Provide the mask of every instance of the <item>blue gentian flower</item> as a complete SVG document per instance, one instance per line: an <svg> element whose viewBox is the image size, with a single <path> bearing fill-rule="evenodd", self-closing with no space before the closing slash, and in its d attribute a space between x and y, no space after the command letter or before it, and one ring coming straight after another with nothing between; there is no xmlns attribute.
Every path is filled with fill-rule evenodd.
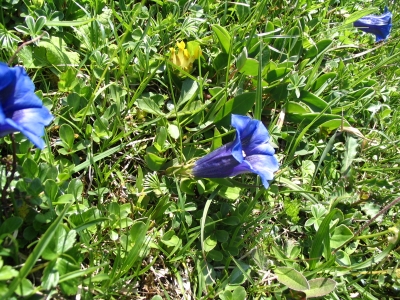
<svg viewBox="0 0 400 300"><path fill-rule="evenodd" d="M224 145L196 161L192 170L192 175L196 177L205 178L222 178L235 176L239 174L251 172L260 175L263 184L265 188L269 187L269 180L273 180L274 172L278 170L279 166L278 159L274 156L275 150L268 142L270 137L268 131L261 121L252 119L246 116L232 114L231 121L232 126L236 129L236 136L233 142Z"/></svg>
<svg viewBox="0 0 400 300"><path fill-rule="evenodd" d="M392 26L392 14L386 6L383 14L379 16L371 15L365 16L354 22L354 26L365 32L374 34L376 37L376 42L387 39L390 33Z"/></svg>
<svg viewBox="0 0 400 300"><path fill-rule="evenodd" d="M0 62L0 137L18 131L25 135L30 141L40 149L44 149L45 143L41 137L44 135L44 127L52 121L53 117L47 108L43 106L42 102L34 93L35 86L23 68L18 66L14 67L9 67L4 63Z"/></svg>

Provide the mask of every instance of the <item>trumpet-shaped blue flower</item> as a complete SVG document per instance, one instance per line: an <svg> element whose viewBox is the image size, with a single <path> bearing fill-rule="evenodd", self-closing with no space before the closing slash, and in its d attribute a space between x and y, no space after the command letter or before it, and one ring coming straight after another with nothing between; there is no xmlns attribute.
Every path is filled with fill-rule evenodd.
<svg viewBox="0 0 400 300"><path fill-rule="evenodd" d="M232 126L236 129L236 136L233 142L224 145L196 161L192 170L192 176L204 178L222 178L235 176L239 174L251 172L260 175L263 184L265 188L269 187L269 180L273 180L274 172L278 170L279 166L278 159L274 156L275 150L268 142L270 137L268 131L261 121L254 120L246 116L236 115L232 114L231 121Z"/></svg>
<svg viewBox="0 0 400 300"><path fill-rule="evenodd" d="M384 12L381 16L371 15L365 16L354 22L354 26L365 32L374 34L376 37L376 42L387 39L390 33L392 26L392 14L386 6Z"/></svg>
<svg viewBox="0 0 400 300"><path fill-rule="evenodd" d="M43 150L45 143L42 138L44 131L44 127L52 121L53 117L47 108L43 106L42 102L34 93L35 86L23 68L18 66L14 67L9 67L4 63L0 63L0 138L10 133L16 132L20 132L26 136L31 142L39 148Z"/></svg>

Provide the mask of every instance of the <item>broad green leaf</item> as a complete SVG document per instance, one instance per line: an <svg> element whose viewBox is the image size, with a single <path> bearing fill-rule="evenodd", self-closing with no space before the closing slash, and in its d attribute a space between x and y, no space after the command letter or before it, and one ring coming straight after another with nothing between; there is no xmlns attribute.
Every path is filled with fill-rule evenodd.
<svg viewBox="0 0 400 300"><path fill-rule="evenodd" d="M57 263L58 259L54 259L48 263L43 272L43 275L41 279L42 283L42 287L46 290L49 290L57 286L59 281L59 277L60 275L57 267Z"/></svg>
<svg viewBox="0 0 400 300"><path fill-rule="evenodd" d="M219 192L218 194L222 197L229 200L235 200L239 198L241 190L241 188L237 187L222 187Z"/></svg>
<svg viewBox="0 0 400 300"><path fill-rule="evenodd" d="M309 284L306 278L299 272L294 269L287 267L279 267L275 269L275 274L277 275L277 279L280 283L293 290L300 291L304 291L309 289Z"/></svg>
<svg viewBox="0 0 400 300"><path fill-rule="evenodd" d="M131 227L129 234L129 242L132 246L123 263L123 267L122 272L124 274L129 271L138 259L140 259L139 253L142 248L146 247L146 244L144 243L147 232L149 226L148 222L146 225L144 222L138 221Z"/></svg>
<svg viewBox="0 0 400 300"><path fill-rule="evenodd" d="M322 86L325 86L331 83L338 74L334 72L329 72L331 73L326 73L322 75L314 82L312 86L312 90L315 91L319 90ZM320 91L318 92L323 92L321 91Z"/></svg>
<svg viewBox="0 0 400 300"><path fill-rule="evenodd" d="M50 180L46 180L44 187L44 191L46 196L50 199L51 202L55 202L59 191L57 183L53 180L49 179Z"/></svg>
<svg viewBox="0 0 400 300"><path fill-rule="evenodd" d="M4 234L13 234L15 230L16 230L22 225L23 221L23 219L19 217L9 217L1 224L0 229L0 236Z"/></svg>
<svg viewBox="0 0 400 300"><path fill-rule="evenodd" d="M62 254L71 248L72 248L76 240L76 231L72 230L67 231L63 226L59 226L56 230L53 238L44 250L42 255L44 259L51 260L56 259Z"/></svg>
<svg viewBox="0 0 400 300"><path fill-rule="evenodd" d="M67 151L72 150L74 142L74 131L71 126L67 124L64 124L60 126L59 132L61 140L62 140L67 148Z"/></svg>
<svg viewBox="0 0 400 300"><path fill-rule="evenodd" d="M215 261L222 261L224 256L223 256L222 252L214 249L207 253L207 258L208 258Z"/></svg>
<svg viewBox="0 0 400 300"><path fill-rule="evenodd" d="M228 279L230 285L240 285L244 283L250 273L250 266L240 261L236 262L240 265L240 269L237 265L233 270Z"/></svg>
<svg viewBox="0 0 400 300"><path fill-rule="evenodd" d="M150 153L150 152L145 155L145 160L148 167L153 171L159 171L167 160L168 159L160 157L153 153Z"/></svg>
<svg viewBox="0 0 400 300"><path fill-rule="evenodd" d="M245 46L242 50L242 51L238 56L236 62L236 68L240 71L244 66L246 62L247 58L247 49Z"/></svg>
<svg viewBox="0 0 400 300"><path fill-rule="evenodd" d="M307 296L307 298L321 297L327 295L333 291L336 287L337 283L333 280L328 278L315 278L317 279L312 279L308 281L310 287L308 290L304 290L304 292Z"/></svg>
<svg viewBox="0 0 400 300"><path fill-rule="evenodd" d="M256 93L251 92L241 94L226 102L223 107L219 110L214 119L214 123L218 123L218 125L224 126L228 127L231 123L231 114L236 114L245 115L253 106L255 102L256 98Z"/></svg>
<svg viewBox="0 0 400 300"><path fill-rule="evenodd" d="M343 251L344 250L340 250L336 252L336 261L339 265L346 266L351 266L351 260L349 254Z"/></svg>
<svg viewBox="0 0 400 300"><path fill-rule="evenodd" d="M62 27L76 27L84 25L89 23L95 20L95 18L91 18L91 19L82 20L74 21L55 21L47 20L45 25L47 26Z"/></svg>
<svg viewBox="0 0 400 300"><path fill-rule="evenodd" d="M38 168L37 163L33 160L29 158L27 158L24 162L22 166L23 170L23 174L28 178L35 178L37 174L38 170Z"/></svg>
<svg viewBox="0 0 400 300"><path fill-rule="evenodd" d="M241 69L240 68L239 72L245 75L252 76L257 76L258 74L259 62L256 60L252 58L248 58L245 62Z"/></svg>
<svg viewBox="0 0 400 300"><path fill-rule="evenodd" d="M241 286L238 286L233 290L232 295L234 300L245 300L247 295L245 288Z"/></svg>
<svg viewBox="0 0 400 300"><path fill-rule="evenodd" d="M329 39L319 41L316 45L314 45L306 52L305 56L306 60L308 58L312 58L316 57L324 52L329 49L330 46L332 45L333 41Z"/></svg>
<svg viewBox="0 0 400 300"><path fill-rule="evenodd" d="M357 149L358 147L358 139L351 136L348 136L346 139L345 149L344 156L342 163L342 167L341 170L342 176L346 176L349 172L353 161L358 153Z"/></svg>
<svg viewBox="0 0 400 300"><path fill-rule="evenodd" d="M309 266L310 270L314 269L319 259L323 252L324 248L326 252L324 257L329 261L330 253L330 239L329 235L330 223L333 218L339 211L338 209L334 209L328 213L325 217L321 223L317 232L312 241L312 245L309 256L310 260Z"/></svg>
<svg viewBox="0 0 400 300"><path fill-rule="evenodd" d="M306 104L307 104L310 109L314 112L320 112L326 109L325 111L326 113L330 113L331 112L330 108L326 108L328 107L328 103L327 103L323 100L310 92L303 90L300 94L300 100Z"/></svg>
<svg viewBox="0 0 400 300"><path fill-rule="evenodd" d="M278 80L279 80L283 78L288 74L289 74L291 70L290 69L285 67L286 68L279 68L268 71L267 76L266 74L265 81L269 84L271 84Z"/></svg>
<svg viewBox="0 0 400 300"><path fill-rule="evenodd" d="M214 232L216 239L220 242L227 242L229 238L229 233L225 230L215 230Z"/></svg>
<svg viewBox="0 0 400 300"><path fill-rule="evenodd" d="M204 241L204 243L203 248L205 252L208 252L214 249L217 244L217 240L211 235L212 236L208 236Z"/></svg>
<svg viewBox="0 0 400 300"><path fill-rule="evenodd" d="M186 78L183 83L182 86L180 97L177 104L178 109L180 107L187 102L188 102L194 98L197 94L197 93L199 86L197 82L189 78Z"/></svg>
<svg viewBox="0 0 400 300"><path fill-rule="evenodd" d="M22 297L26 297L30 295L34 292L34 287L30 280L28 280L27 278L23 278L20 283L16 289L15 292L18 296ZM3 298L6 299L10 299L8 298Z"/></svg>
<svg viewBox="0 0 400 300"><path fill-rule="evenodd" d="M216 35L221 46L223 51L228 54L230 53L231 39L229 32L223 27L219 25L215 24L211 26L213 31Z"/></svg>
<svg viewBox="0 0 400 300"><path fill-rule="evenodd" d="M12 267L7 265L8 266L3 266L0 270L0 281L4 281L9 280L17 276L19 272Z"/></svg>
<svg viewBox="0 0 400 300"><path fill-rule="evenodd" d="M290 114L301 114L310 113L312 112L310 108L307 106L305 104L292 101L288 101L286 105L286 112Z"/></svg>
<svg viewBox="0 0 400 300"><path fill-rule="evenodd" d="M171 231L166 232L163 236L161 240L161 242L168 246L173 247L177 246L181 244L181 239L177 236L176 236L174 231L171 230Z"/></svg>
<svg viewBox="0 0 400 300"><path fill-rule="evenodd" d="M338 120L340 118L338 115L330 114L311 113L308 113L304 114L287 114L285 119L289 122L293 122L298 124L302 123L303 126L307 126L312 122L313 122L310 128L312 129L321 126L326 123L327 124L331 126L333 125L331 124L326 122L334 120ZM344 118L343 122L343 126L350 126L350 124Z"/></svg>
<svg viewBox="0 0 400 300"><path fill-rule="evenodd" d="M219 294L219 298L222 300L234 300L233 297L232 292L228 290L225 290L223 293Z"/></svg>
<svg viewBox="0 0 400 300"><path fill-rule="evenodd" d="M153 114L157 116L162 116L166 115L159 109L158 105L152 98L144 97L140 99L137 99L136 103L139 109L140 109L146 112Z"/></svg>
<svg viewBox="0 0 400 300"><path fill-rule="evenodd" d="M367 8L353 13L348 17L346 19L343 23L343 25L346 25L352 23L365 16L375 13L379 11L379 9L375 7L371 7L373 8Z"/></svg>
<svg viewBox="0 0 400 300"><path fill-rule="evenodd" d="M331 248L336 249L343 245L344 244L348 241L354 237L352 236L354 236L352 232L346 225L342 224L335 228L330 241Z"/></svg>
<svg viewBox="0 0 400 300"><path fill-rule="evenodd" d="M180 134L180 132L179 127L174 124L169 124L168 127L168 133L172 138L176 140L177 139L179 138Z"/></svg>

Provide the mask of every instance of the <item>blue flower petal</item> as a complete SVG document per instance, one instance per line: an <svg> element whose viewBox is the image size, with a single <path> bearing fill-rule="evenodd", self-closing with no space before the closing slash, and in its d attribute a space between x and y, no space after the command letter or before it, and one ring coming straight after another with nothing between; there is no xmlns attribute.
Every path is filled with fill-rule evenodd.
<svg viewBox="0 0 400 300"><path fill-rule="evenodd" d="M196 161L192 169L192 173L195 177L212 178L219 178L235 176L239 174L251 172L255 173L261 176L263 184L266 188L269 186L268 180L272 180L274 172L278 170L279 164L274 154L275 152L273 148L268 142L270 137L268 131L260 120L254 120L246 116L232 115L231 123L236 130L236 135L234 141L223 146L217 149L200 159Z"/></svg>
<svg viewBox="0 0 400 300"><path fill-rule="evenodd" d="M354 22L354 26L365 32L374 34L376 37L376 42L387 39L390 33L392 26L392 13L385 6L385 13L379 16L373 15L365 16Z"/></svg>
<svg viewBox="0 0 400 300"><path fill-rule="evenodd" d="M231 142L215 150L198 160L196 162L192 170L193 176L203 178L218 178L229 177L237 175L233 170L239 165L239 162L233 157L231 147Z"/></svg>
<svg viewBox="0 0 400 300"><path fill-rule="evenodd" d="M10 84L13 79L10 69L5 63L1 62L0 63L0 79L1 77L0 84L0 90L2 95L4 95L2 91L5 88ZM0 96L0 99L4 98L2 97L4 96Z"/></svg>
<svg viewBox="0 0 400 300"><path fill-rule="evenodd" d="M263 184L265 188L268 188L269 186L268 180L272 180L274 176L274 172L276 172L279 168L279 163L275 156L271 155L251 155L253 156L246 157L246 161L249 165L250 166L252 171L260 176Z"/></svg>
<svg viewBox="0 0 400 300"><path fill-rule="evenodd" d="M30 78L22 67L9 68L5 63L0 63L0 137L15 132L19 131L24 135L35 145L39 148L44 149L45 143L41 137L44 133L44 127L52 121L53 117L47 108L43 106L42 101L34 94L34 85Z"/></svg>
<svg viewBox="0 0 400 300"><path fill-rule="evenodd" d="M20 67L15 67L11 69L16 78L15 85L9 85L8 89L12 89L12 94L2 101L2 105L5 112L18 110L26 108L39 108L43 106L42 102L39 97L38 98L34 92L34 85L24 69Z"/></svg>

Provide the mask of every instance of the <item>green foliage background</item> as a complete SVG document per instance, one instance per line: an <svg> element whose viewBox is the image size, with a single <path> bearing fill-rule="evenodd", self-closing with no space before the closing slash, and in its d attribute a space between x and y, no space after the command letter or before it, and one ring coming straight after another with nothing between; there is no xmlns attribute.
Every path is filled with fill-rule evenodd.
<svg viewBox="0 0 400 300"><path fill-rule="evenodd" d="M398 266L399 138L399 63L398 3L382 1L278 1L272 0L208 1L50 0L3 0L0 4L0 59L7 63L23 42L41 37L19 49L10 65L23 64L36 85L37 94L56 117L46 132L47 149L36 150L21 134L16 134L18 169L7 198L3 199L0 229L0 294L2 299L59 299L77 295L84 299L293 299L320 297L327 299L397 299L400 287ZM183 176L180 171L208 152L232 140L234 134L229 122L231 113L249 115L264 122L269 130L281 167L267 191L253 173L219 180L197 179ZM374 36L353 28L352 22L363 16L382 11L386 4L394 16L390 39L375 45ZM170 60L171 50L180 40L201 46L202 54L193 64L193 70L185 70ZM10 166L12 150L10 138L5 136L0 143L2 156L1 181L3 187Z"/></svg>

